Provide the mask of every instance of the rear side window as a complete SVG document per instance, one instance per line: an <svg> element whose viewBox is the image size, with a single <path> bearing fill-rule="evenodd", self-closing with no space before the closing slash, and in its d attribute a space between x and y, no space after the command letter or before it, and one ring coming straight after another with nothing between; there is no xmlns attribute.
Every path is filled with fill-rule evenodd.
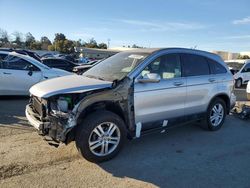
<svg viewBox="0 0 250 188"><path fill-rule="evenodd" d="M206 60L208 61L211 68L211 73L214 74L220 74L227 73L227 72L226 68L219 63L213 60L209 59Z"/></svg>
<svg viewBox="0 0 250 188"><path fill-rule="evenodd" d="M203 57L198 55L190 54L183 54L181 55L181 59L183 66L183 72L185 76L194 76L209 75L210 73L210 72L209 66L207 60Z"/></svg>

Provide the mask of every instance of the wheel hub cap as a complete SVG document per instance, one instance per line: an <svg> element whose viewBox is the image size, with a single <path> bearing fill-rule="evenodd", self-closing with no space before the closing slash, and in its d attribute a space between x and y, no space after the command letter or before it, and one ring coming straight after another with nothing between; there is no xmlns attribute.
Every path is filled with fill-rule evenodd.
<svg viewBox="0 0 250 188"><path fill-rule="evenodd" d="M120 141L120 131L117 125L113 123L109 122L105 122L95 127L91 133L89 139L89 146L90 150L94 155L99 156L105 156L113 152L117 147Z"/></svg>
<svg viewBox="0 0 250 188"><path fill-rule="evenodd" d="M224 117L224 109L222 105L220 104L215 104L211 111L210 116L210 121L213 126L218 126L222 121Z"/></svg>

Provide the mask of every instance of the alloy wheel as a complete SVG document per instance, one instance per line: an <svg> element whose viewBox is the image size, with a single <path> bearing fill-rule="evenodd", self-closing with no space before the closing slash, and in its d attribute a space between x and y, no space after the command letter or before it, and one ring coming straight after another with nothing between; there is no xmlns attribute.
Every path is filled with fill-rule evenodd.
<svg viewBox="0 0 250 188"><path fill-rule="evenodd" d="M97 156L106 156L113 152L117 147L119 144L121 138L121 134L119 129L117 125L111 122L106 122L96 126L91 133L89 138L88 145L89 143L89 148L92 153Z"/></svg>
<svg viewBox="0 0 250 188"><path fill-rule="evenodd" d="M224 110L223 106L219 103L218 103L216 104L215 104L210 113L210 121L212 125L213 126L215 127L219 125L222 121L224 117Z"/></svg>

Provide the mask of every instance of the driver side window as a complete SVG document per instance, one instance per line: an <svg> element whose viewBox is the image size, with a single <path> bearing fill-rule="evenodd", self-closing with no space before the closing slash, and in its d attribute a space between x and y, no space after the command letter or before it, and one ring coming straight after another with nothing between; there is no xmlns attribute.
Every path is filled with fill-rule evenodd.
<svg viewBox="0 0 250 188"><path fill-rule="evenodd" d="M152 73L157 73L161 78L162 79L168 79L181 77L181 67L180 58L178 54L166 54L168 55L164 55L156 59L151 63L143 70L141 74L143 77L147 74Z"/></svg>

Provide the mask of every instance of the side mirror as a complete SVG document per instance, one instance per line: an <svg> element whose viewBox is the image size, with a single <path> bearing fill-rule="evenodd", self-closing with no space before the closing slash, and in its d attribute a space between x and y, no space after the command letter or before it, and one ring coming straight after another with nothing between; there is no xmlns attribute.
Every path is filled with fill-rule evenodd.
<svg viewBox="0 0 250 188"><path fill-rule="evenodd" d="M159 74L155 73L147 73L149 74L145 74L142 78L137 79L138 82L141 83L156 83L160 82L161 78Z"/></svg>
<svg viewBox="0 0 250 188"><path fill-rule="evenodd" d="M33 75L34 67L33 65L29 65L28 70L28 75L31 76Z"/></svg>

